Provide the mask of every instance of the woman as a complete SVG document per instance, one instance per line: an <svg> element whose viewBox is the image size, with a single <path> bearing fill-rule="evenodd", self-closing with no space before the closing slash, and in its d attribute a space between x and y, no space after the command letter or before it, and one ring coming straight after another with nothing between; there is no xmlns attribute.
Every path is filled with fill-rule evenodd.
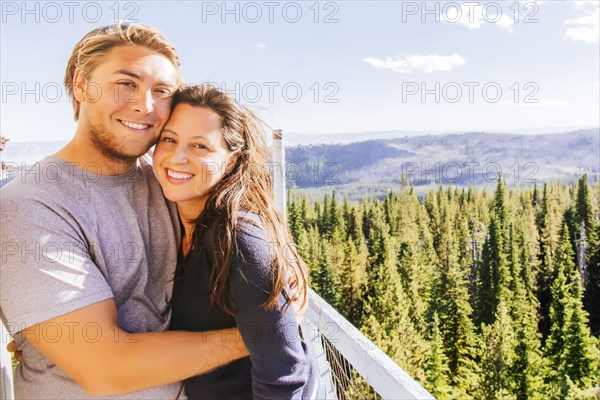
<svg viewBox="0 0 600 400"><path fill-rule="evenodd" d="M270 178L267 163L269 154L260 122L250 111L238 105L232 98L209 84L182 88L174 97L172 114L162 133L153 155L154 170L166 197L177 204L183 235L179 264L175 278L172 305L172 330L205 331L237 326L251 355L205 375L185 380L186 395L191 399L289 399L308 399L317 396L317 379L313 361L307 355L305 344L299 339L296 313L306 306L307 278L306 269L295 248L285 221L273 207Z"/></svg>

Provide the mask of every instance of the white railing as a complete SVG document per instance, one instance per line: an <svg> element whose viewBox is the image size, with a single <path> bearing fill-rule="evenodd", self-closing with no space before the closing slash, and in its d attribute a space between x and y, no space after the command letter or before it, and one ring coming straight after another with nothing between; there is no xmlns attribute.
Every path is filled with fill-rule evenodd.
<svg viewBox="0 0 600 400"><path fill-rule="evenodd" d="M374 398L373 390L384 399L428 400L435 398L415 381L400 367L367 338L356 328L313 291L310 289L308 309L301 326L303 336L309 344L309 349L317 361L320 378L326 382L328 390L328 399L339 399ZM367 390L356 381L362 378L366 382Z"/></svg>

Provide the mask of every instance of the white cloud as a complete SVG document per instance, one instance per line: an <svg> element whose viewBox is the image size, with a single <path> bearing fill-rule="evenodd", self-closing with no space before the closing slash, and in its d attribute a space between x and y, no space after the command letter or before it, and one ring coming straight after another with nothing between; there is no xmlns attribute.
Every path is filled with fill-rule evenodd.
<svg viewBox="0 0 600 400"><path fill-rule="evenodd" d="M588 5L596 7L600 6L600 0L576 0L572 2L576 5L577 8L582 8L588 6Z"/></svg>
<svg viewBox="0 0 600 400"><path fill-rule="evenodd" d="M257 44L256 47L262 49L267 48L267 45L263 43L259 43L261 44Z"/></svg>
<svg viewBox="0 0 600 400"><path fill-rule="evenodd" d="M483 24L496 25L507 30L509 33L513 33L512 26L514 22L510 16L504 14L497 3L495 3L498 8L490 7L483 8L485 7L477 2L468 2L460 4L460 13L455 8L454 10L450 7L446 8L446 12L442 12L440 16L442 21L453 23L458 23L467 27L470 29L479 29Z"/></svg>
<svg viewBox="0 0 600 400"><path fill-rule="evenodd" d="M507 30L509 33L513 33L512 25L513 23L513 19L505 15L502 15L496 24L497 25Z"/></svg>
<svg viewBox="0 0 600 400"><path fill-rule="evenodd" d="M600 39L600 7L596 7L593 11L582 17L572 20L567 20L564 22L568 25L573 25L577 27L567 29L565 36L572 38L575 41L582 41L588 44L597 43Z"/></svg>
<svg viewBox="0 0 600 400"><path fill-rule="evenodd" d="M403 57L397 57L393 60L390 56L385 59L369 58L364 58L361 60L377 68L388 69L397 73L411 73L415 71L426 73L430 73L438 71L450 71L455 67L467 63L459 54L454 54L450 56L428 55L410 55Z"/></svg>

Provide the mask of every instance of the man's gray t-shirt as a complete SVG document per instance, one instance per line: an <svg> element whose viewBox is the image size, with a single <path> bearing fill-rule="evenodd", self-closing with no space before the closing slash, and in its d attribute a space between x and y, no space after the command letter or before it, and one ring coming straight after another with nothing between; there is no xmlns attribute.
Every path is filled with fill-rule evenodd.
<svg viewBox="0 0 600 400"><path fill-rule="evenodd" d="M119 326L129 332L164 331L169 327L169 304L172 293L172 281L176 265L180 232L175 206L165 200L148 160L141 157L132 171L116 176L101 176L96 164L74 165L55 157L47 157L0 190L1 219L0 244L2 251L0 267L0 317L19 344L23 343L19 330L113 297L117 305ZM14 379L16 399L80 399L92 398L61 370L26 342L23 347L24 360L17 368ZM170 385L117 397L141 399L175 399L180 390L181 383ZM93 325L81 330L93 341L99 335L115 335L115 331L101 333ZM39 332L46 336L57 335L53 332Z"/></svg>

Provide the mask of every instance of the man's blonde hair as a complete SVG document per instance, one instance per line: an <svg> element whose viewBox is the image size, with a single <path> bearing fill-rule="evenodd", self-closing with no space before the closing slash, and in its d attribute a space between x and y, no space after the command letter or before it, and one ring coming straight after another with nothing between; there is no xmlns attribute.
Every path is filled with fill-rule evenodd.
<svg viewBox="0 0 600 400"><path fill-rule="evenodd" d="M118 23L93 30L83 37L76 45L69 59L64 80L65 87L73 105L75 121L78 120L80 104L74 97L73 79L76 68L81 70L84 78L89 79L94 69L103 62L104 56L116 46L124 46L139 45L155 51L167 57L177 69L180 65L179 59L175 49L158 29L135 23Z"/></svg>

